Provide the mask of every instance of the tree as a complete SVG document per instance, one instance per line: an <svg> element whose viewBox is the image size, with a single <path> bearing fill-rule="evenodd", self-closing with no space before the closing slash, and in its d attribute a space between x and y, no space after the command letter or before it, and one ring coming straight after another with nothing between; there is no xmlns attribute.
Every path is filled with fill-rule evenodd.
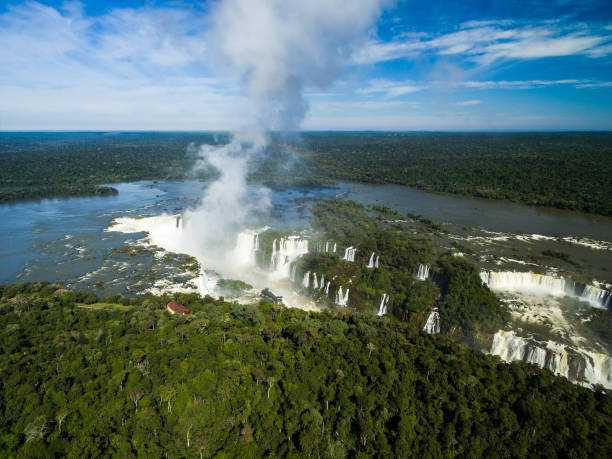
<svg viewBox="0 0 612 459"><path fill-rule="evenodd" d="M61 409L56 415L56 419L58 427L58 433L61 437L62 429L62 423L69 413L69 411L65 409Z"/></svg>
<svg viewBox="0 0 612 459"><path fill-rule="evenodd" d="M270 392L270 391L275 382L275 378L273 376L269 376L267 380L268 384L267 397L269 400Z"/></svg>
<svg viewBox="0 0 612 459"><path fill-rule="evenodd" d="M173 387L169 386L166 386L162 388L160 392L160 396L161 400L167 403L167 408L168 414L172 412L171 404L174 399L176 396L176 391Z"/></svg>
<svg viewBox="0 0 612 459"><path fill-rule="evenodd" d="M26 443L34 440L44 440L50 432L50 428L48 420L45 415L40 415L34 419L34 420L27 424L24 430L24 434L26 438Z"/></svg>
<svg viewBox="0 0 612 459"><path fill-rule="evenodd" d="M368 359L369 357L370 359L372 351L376 349L376 347L373 343L369 342L367 345L367 348L369 351Z"/></svg>
<svg viewBox="0 0 612 459"><path fill-rule="evenodd" d="M129 394L130 400L134 403L135 407L135 411L137 411L138 405L139 400L144 396L144 391L139 387L135 387L130 390Z"/></svg>

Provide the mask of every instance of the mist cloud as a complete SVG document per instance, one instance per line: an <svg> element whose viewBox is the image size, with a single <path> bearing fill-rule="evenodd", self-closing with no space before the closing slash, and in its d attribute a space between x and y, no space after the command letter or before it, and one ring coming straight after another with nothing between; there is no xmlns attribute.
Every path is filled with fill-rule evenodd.
<svg viewBox="0 0 612 459"><path fill-rule="evenodd" d="M227 71L240 73L245 91L251 103L252 121L256 129L297 130L308 109L308 104L303 95L304 87L325 87L330 85L350 59L355 49L366 40L368 31L375 23L385 2L380 0L354 0L349 3L343 0L265 0L261 1L243 0L225 0L218 4L212 14L212 29L208 44L218 61Z"/></svg>

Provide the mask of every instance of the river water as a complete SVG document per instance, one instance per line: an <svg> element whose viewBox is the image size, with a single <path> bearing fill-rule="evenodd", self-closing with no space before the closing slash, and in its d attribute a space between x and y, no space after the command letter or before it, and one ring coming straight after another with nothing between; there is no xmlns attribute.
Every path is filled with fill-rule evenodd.
<svg viewBox="0 0 612 459"><path fill-rule="evenodd" d="M115 218L157 215L164 213L175 214L190 206L195 206L205 184L194 180L147 182L113 184L119 191L117 196L47 199L39 201L0 205L0 283L35 280L67 280L76 278L95 269L112 248L121 247L129 237L123 234L103 232ZM428 193L394 185L372 185L340 183L337 188L289 188L272 190L271 197L274 206L267 224L282 228L302 228L308 225L307 200L320 197L338 196L359 201L365 204L385 204L404 214L408 212L416 213L453 226L460 233L460 228L473 227L498 234L540 235L554 237L568 237L612 245L612 218L601 217L532 207L516 204ZM598 258L600 264L612 266L612 251L588 250L582 255Z"/></svg>
<svg viewBox="0 0 612 459"><path fill-rule="evenodd" d="M480 227L491 231L521 234L538 234L555 237L577 237L612 242L612 218L553 209L527 206L520 204L442 194L429 193L397 185L371 185L343 183L340 186L347 190L343 197L369 204L385 204L404 214L408 212L419 214L437 221L472 227Z"/></svg>

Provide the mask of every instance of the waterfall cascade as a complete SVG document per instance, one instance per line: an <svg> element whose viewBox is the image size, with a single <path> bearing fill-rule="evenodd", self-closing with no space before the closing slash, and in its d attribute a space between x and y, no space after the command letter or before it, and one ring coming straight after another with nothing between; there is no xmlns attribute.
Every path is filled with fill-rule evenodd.
<svg viewBox="0 0 612 459"><path fill-rule="evenodd" d="M387 305L389 298L387 294L383 293L379 307L379 309L377 315L380 316L385 315L387 312Z"/></svg>
<svg viewBox="0 0 612 459"><path fill-rule="evenodd" d="M288 236L290 237L273 240L272 251L270 262L270 270L276 278L290 278L290 274L291 264L299 257L307 253L309 248L307 239L303 239L298 236Z"/></svg>
<svg viewBox="0 0 612 459"><path fill-rule="evenodd" d="M345 254L343 258L345 260L350 262L354 262L355 258L355 255L356 249L352 246L349 247L345 249Z"/></svg>
<svg viewBox="0 0 612 459"><path fill-rule="evenodd" d="M602 308L608 308L611 304L612 293L591 285L584 285L565 278L538 274L531 272L505 272L483 271L480 275L482 280L493 290L506 291L513 291L536 294L547 294L555 296L568 296L575 297L582 301L586 301L595 307Z"/></svg>
<svg viewBox="0 0 612 459"><path fill-rule="evenodd" d="M318 283L317 274L315 273L313 273L313 279L312 288L314 289L318 289L319 287Z"/></svg>
<svg viewBox="0 0 612 459"><path fill-rule="evenodd" d="M543 343L525 339L516 335L511 331L501 330L494 335L493 342L490 353L499 356L504 360L508 362L519 360L537 365L550 370L556 374L563 376L574 382L580 382L587 381L590 385L600 384L608 389L612 389L612 358L608 355L583 349L566 346L550 341Z"/></svg>
<svg viewBox="0 0 612 459"><path fill-rule="evenodd" d="M334 253L336 252L336 243L333 243L333 245L332 245L332 241L328 241L330 240L326 241L324 246L324 250L318 250L327 253L329 252Z"/></svg>
<svg viewBox="0 0 612 459"><path fill-rule="evenodd" d="M323 275L322 274L319 285L319 289L322 290L324 288L325 284L325 276Z"/></svg>
<svg viewBox="0 0 612 459"><path fill-rule="evenodd" d="M375 254L373 251L366 267L371 269L374 268L378 268L379 266L379 256L375 256Z"/></svg>
<svg viewBox="0 0 612 459"><path fill-rule="evenodd" d="M310 271L307 271L304 275L302 283L302 287L307 288L309 288L310 282Z"/></svg>
<svg viewBox="0 0 612 459"><path fill-rule="evenodd" d="M349 291L348 287L344 293L342 287L339 287L338 292L337 290L335 302L338 306L343 306L343 307L347 306L348 299L349 295Z"/></svg>
<svg viewBox="0 0 612 459"><path fill-rule="evenodd" d="M236 245L233 251L233 259L235 264L239 266L247 266L256 264L256 252L260 249L259 244L259 233L261 230L253 231L255 230L245 230L237 234Z"/></svg>
<svg viewBox="0 0 612 459"><path fill-rule="evenodd" d="M297 266L294 262L291 266L290 271L290 279L293 283L294 282L296 281L297 267Z"/></svg>
<svg viewBox="0 0 612 459"><path fill-rule="evenodd" d="M437 308L434 309L429 316L425 325L423 329L426 332L430 334L440 334L440 316Z"/></svg>
<svg viewBox="0 0 612 459"><path fill-rule="evenodd" d="M329 289L331 281L328 281L325 287L325 295L329 297Z"/></svg>
<svg viewBox="0 0 612 459"><path fill-rule="evenodd" d="M417 274L417 278L420 280L425 280L429 277L429 273L430 267L427 265L420 264L418 270Z"/></svg>

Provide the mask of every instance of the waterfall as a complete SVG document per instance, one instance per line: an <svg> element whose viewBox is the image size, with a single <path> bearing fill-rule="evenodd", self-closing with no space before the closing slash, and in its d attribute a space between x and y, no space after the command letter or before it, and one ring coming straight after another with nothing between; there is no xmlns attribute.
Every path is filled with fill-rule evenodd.
<svg viewBox="0 0 612 459"><path fill-rule="evenodd" d="M431 312L423 329L426 332L430 334L440 334L440 316L437 308L433 308L435 309Z"/></svg>
<svg viewBox="0 0 612 459"><path fill-rule="evenodd" d="M270 270L273 276L280 279L283 278L287 279L290 278L290 273L291 265L296 259L305 254L308 253L308 239L302 239L298 236L290 236L286 238L275 239L272 244L272 252L270 262Z"/></svg>
<svg viewBox="0 0 612 459"><path fill-rule="evenodd" d="M324 244L322 242L317 244L317 250L318 252L327 253L332 253L336 251L336 244L335 242L334 244L332 240L326 240Z"/></svg>
<svg viewBox="0 0 612 459"><path fill-rule="evenodd" d="M325 284L325 277L326 276L322 275L320 281L319 289L322 290L324 288Z"/></svg>
<svg viewBox="0 0 612 459"><path fill-rule="evenodd" d="M297 281L296 280L297 265L294 262L291 266L290 271L290 280L293 282Z"/></svg>
<svg viewBox="0 0 612 459"><path fill-rule="evenodd" d="M581 382L586 381L591 385L600 384L607 388L612 390L612 358L608 355L570 346L566 346L550 341L542 343L516 336L514 332L501 330L494 335L494 337L490 353L499 356L505 361L509 362L517 360L535 364L542 368L546 368L557 374L565 377L573 382Z"/></svg>
<svg viewBox="0 0 612 459"><path fill-rule="evenodd" d="M342 287L339 287L339 288L336 295L335 303L339 306L343 306L343 307L347 306L348 299L349 295L349 291L348 287L344 293Z"/></svg>
<svg viewBox="0 0 612 459"><path fill-rule="evenodd" d="M417 278L420 280L426 280L429 276L429 271L430 269L428 265L426 265L420 264L418 270L417 274Z"/></svg>
<svg viewBox="0 0 612 459"><path fill-rule="evenodd" d="M365 266L368 268L374 268L374 258L375 254L373 251L370 257L367 265Z"/></svg>
<svg viewBox="0 0 612 459"><path fill-rule="evenodd" d="M317 274L315 273L313 273L313 281L312 288L314 289L318 289L318 285Z"/></svg>
<svg viewBox="0 0 612 459"><path fill-rule="evenodd" d="M586 285L581 295L581 297L592 304L596 304L602 307L609 309L612 304L612 293L607 291L590 285Z"/></svg>
<svg viewBox="0 0 612 459"><path fill-rule="evenodd" d="M272 249L271 260L270 259L271 266L275 261L277 253L276 246L277 239L274 239L272 245Z"/></svg>
<svg viewBox="0 0 612 459"><path fill-rule="evenodd" d="M379 307L379 309L377 315L380 316L385 315L387 312L387 305L389 298L387 294L383 293Z"/></svg>
<svg viewBox="0 0 612 459"><path fill-rule="evenodd" d="M307 288L309 288L310 282L310 271L307 271L304 275L302 283L302 287Z"/></svg>
<svg viewBox="0 0 612 459"><path fill-rule="evenodd" d="M328 281L325 287L325 295L329 297L329 289L331 281Z"/></svg>
<svg viewBox="0 0 612 459"><path fill-rule="evenodd" d="M503 272L483 271L480 275L482 280L493 290L504 291L513 291L525 293L539 294L541 295L546 294L554 296L569 296L587 302L594 307L603 308L608 308L611 303L612 293L606 290L601 289L591 285L584 285L565 278L538 274L531 272Z"/></svg>
<svg viewBox="0 0 612 459"><path fill-rule="evenodd" d="M254 266L256 263L256 251L259 250L259 230L245 230L237 234L236 245L232 253L232 258L235 265L240 266Z"/></svg>
<svg viewBox="0 0 612 459"><path fill-rule="evenodd" d="M345 260L350 262L354 262L356 249L352 246L349 247L345 249L345 254L343 258Z"/></svg>
<svg viewBox="0 0 612 459"><path fill-rule="evenodd" d="M375 254L373 251L366 267L371 269L374 268L378 268L379 266L379 256L375 256Z"/></svg>

